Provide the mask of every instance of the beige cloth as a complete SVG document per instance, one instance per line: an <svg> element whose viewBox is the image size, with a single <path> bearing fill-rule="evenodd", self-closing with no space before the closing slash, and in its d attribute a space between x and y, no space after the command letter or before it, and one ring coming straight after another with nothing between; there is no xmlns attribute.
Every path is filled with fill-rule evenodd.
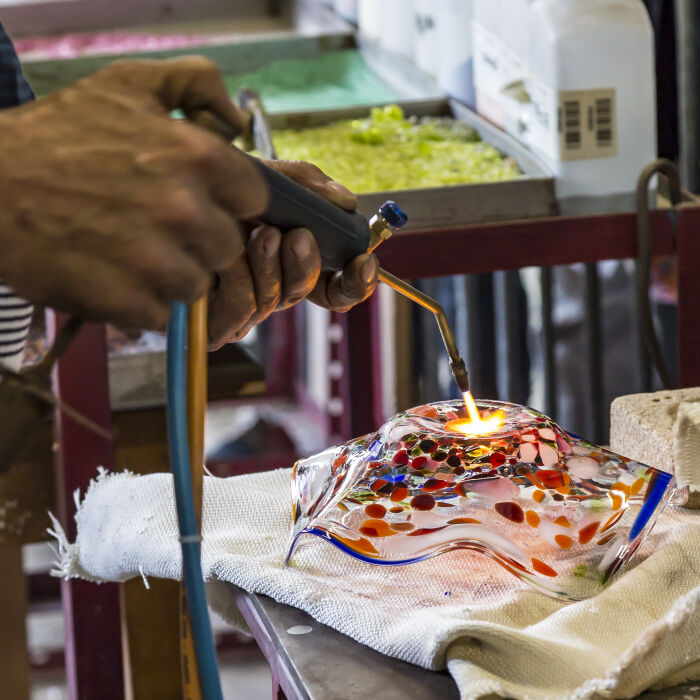
<svg viewBox="0 0 700 700"><path fill-rule="evenodd" d="M677 482L680 487L688 487L689 491L697 497L700 492L700 402L683 402L679 404L677 418L674 427L674 443L673 447L675 472Z"/></svg>
<svg viewBox="0 0 700 700"><path fill-rule="evenodd" d="M669 508L637 556L636 566L595 598L566 605L532 590L483 555L463 551L448 553L420 563L399 567L380 567L355 560L313 535L298 548L290 568L283 565L290 525L289 469L225 479L205 478L202 563L206 579L227 581L307 611L316 619L381 652L430 669L448 668L466 700L495 696L539 700L632 697L652 685L700 678L700 512ZM59 575L120 582L140 575L179 579L181 567L171 476L164 474L141 476L102 473L82 501L77 516L78 536L71 545L57 528L60 558ZM220 612L227 614L223 596L215 596Z"/></svg>

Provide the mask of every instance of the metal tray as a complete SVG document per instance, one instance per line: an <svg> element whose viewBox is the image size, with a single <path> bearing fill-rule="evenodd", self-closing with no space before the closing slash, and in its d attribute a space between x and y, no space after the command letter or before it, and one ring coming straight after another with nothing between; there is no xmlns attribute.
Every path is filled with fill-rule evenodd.
<svg viewBox="0 0 700 700"><path fill-rule="evenodd" d="M522 145L458 102L446 99L432 99L399 103L407 116L450 116L473 127L485 142L493 146L505 155L514 158L524 174L512 180L484 183L473 183L440 187L387 191L359 195L359 210L366 216L371 216L386 199L394 199L408 210L409 220L406 230L549 216L556 213L556 205L553 175L541 161ZM274 129L288 128L301 129L318 126L337 120L366 117L368 111L367 106L345 109L275 114L269 116L270 126Z"/></svg>
<svg viewBox="0 0 700 700"><path fill-rule="evenodd" d="M108 359L111 410L120 411L159 407L164 405L166 392L166 354L161 350L127 353L110 353ZM238 344L231 344L208 356L208 396L211 401L235 399L263 394L266 388L264 370L247 350Z"/></svg>
<svg viewBox="0 0 700 700"><path fill-rule="evenodd" d="M274 38L254 41L242 41L230 44L191 46L186 48L122 54L81 56L76 58L36 60L23 61L23 73L36 93L41 96L66 86L103 68L116 60L131 59L164 59L195 54L204 56L213 61L224 75L235 74L255 70L276 60L295 58L315 58L332 51L352 48L356 45L352 34L330 33L322 35Z"/></svg>

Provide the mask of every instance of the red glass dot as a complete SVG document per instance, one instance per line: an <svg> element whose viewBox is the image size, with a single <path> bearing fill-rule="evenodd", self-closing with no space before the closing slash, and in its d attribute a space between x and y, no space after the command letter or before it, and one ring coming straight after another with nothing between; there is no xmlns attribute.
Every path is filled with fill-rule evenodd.
<svg viewBox="0 0 700 700"><path fill-rule="evenodd" d="M408 454L406 450L399 450L394 456L393 460L393 464L398 465L407 465L409 461Z"/></svg>
<svg viewBox="0 0 700 700"><path fill-rule="evenodd" d="M426 492L432 492L437 491L446 487L449 485L446 481L439 479L434 478L430 478L426 480L422 486L422 490Z"/></svg>
<svg viewBox="0 0 700 700"><path fill-rule="evenodd" d="M397 485L393 489L390 497L392 502L396 502L401 501L408 497L409 493L409 489L404 486Z"/></svg>
<svg viewBox="0 0 700 700"><path fill-rule="evenodd" d="M371 518L375 518L380 519L384 517L386 513L386 508L382 505L378 503L374 503L366 506L365 509L365 513Z"/></svg>
<svg viewBox="0 0 700 700"><path fill-rule="evenodd" d="M436 503L435 499L430 495L426 493L422 493L417 495L413 497L410 503L411 507L417 510L430 510L434 508Z"/></svg>
<svg viewBox="0 0 700 700"><path fill-rule="evenodd" d="M524 520L524 513L521 507L517 504L513 502L500 502L495 504L494 508L501 516L515 523L522 523Z"/></svg>
<svg viewBox="0 0 700 700"><path fill-rule="evenodd" d="M490 455L490 462L493 468L496 468L500 466L505 463L506 459L505 455L500 452L495 452Z"/></svg>
<svg viewBox="0 0 700 700"><path fill-rule="evenodd" d="M413 459L411 463L412 468L417 470L421 469L426 465L428 461L425 456L418 456Z"/></svg>

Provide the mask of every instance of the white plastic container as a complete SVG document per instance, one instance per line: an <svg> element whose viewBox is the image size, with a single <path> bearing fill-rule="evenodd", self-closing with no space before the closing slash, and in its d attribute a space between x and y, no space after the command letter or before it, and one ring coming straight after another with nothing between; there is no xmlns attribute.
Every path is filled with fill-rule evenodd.
<svg viewBox="0 0 700 700"><path fill-rule="evenodd" d="M414 0L415 61L418 68L430 75L436 75L438 49L437 32L438 10L436 0Z"/></svg>
<svg viewBox="0 0 700 700"><path fill-rule="evenodd" d="M415 30L414 21L413 0L375 0L380 8L379 31L379 42L381 47L392 53L413 59Z"/></svg>
<svg viewBox="0 0 700 700"><path fill-rule="evenodd" d="M360 35L373 41L378 41L380 36L381 10L380 5L382 0L358 0L358 28Z"/></svg>
<svg viewBox="0 0 700 700"><path fill-rule="evenodd" d="M550 166L556 177L557 197L562 213L579 213L633 209L636 180L643 167L656 158L656 117L654 56L652 26L641 0L534 0L528 14L528 63L530 74L526 84L531 110L527 133L523 140Z"/></svg>
<svg viewBox="0 0 700 700"><path fill-rule="evenodd" d="M335 12L347 21L357 25L358 19L358 0L333 0L333 7Z"/></svg>
<svg viewBox="0 0 700 700"><path fill-rule="evenodd" d="M528 74L527 60L529 40L527 29L528 16L532 0L476 0L472 27L474 66L475 105L478 113L496 125L518 135L518 130L510 128L510 122L518 122L512 111L517 108L512 96L517 90L506 91L509 86L524 81Z"/></svg>
<svg viewBox="0 0 700 700"><path fill-rule="evenodd" d="M474 17L475 5L474 0L433 0L433 4L437 7L437 79L439 84L446 93L472 108L475 104L473 70L472 21Z"/></svg>

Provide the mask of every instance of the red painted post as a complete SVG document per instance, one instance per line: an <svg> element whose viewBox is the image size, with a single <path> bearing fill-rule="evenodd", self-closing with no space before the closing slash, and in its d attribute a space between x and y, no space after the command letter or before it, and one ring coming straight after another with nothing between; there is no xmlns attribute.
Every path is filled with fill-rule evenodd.
<svg viewBox="0 0 700 700"><path fill-rule="evenodd" d="M678 307L678 369L679 387L700 386L700 206L692 204L683 204L678 208L677 227L678 289L679 298Z"/></svg>
<svg viewBox="0 0 700 700"><path fill-rule="evenodd" d="M328 416L329 436L331 444L337 443L350 439L353 435L352 416L350 411L352 403L351 386L350 360L352 356L348 344L349 332L347 315L331 311L327 337L329 357L329 364L327 369L329 377L329 398L328 405L323 407Z"/></svg>
<svg viewBox="0 0 700 700"><path fill-rule="evenodd" d="M381 380L381 334L379 314L379 296L375 293L370 299L354 308L345 315L345 341L347 349L347 360L346 365L349 382L349 398L344 410L350 414L350 437L357 437L374 431L383 423Z"/></svg>
<svg viewBox="0 0 700 700"><path fill-rule="evenodd" d="M65 657L68 689L70 700L123 700L124 694L118 588L116 584L97 585L83 580L62 581L61 590L65 624ZM60 399L108 431L111 426L105 325L91 324L83 328L67 352L58 362L53 376L54 390ZM74 518L75 510L73 495L77 488L84 494L99 465L112 469L114 462L111 442L76 423L57 411L54 418L57 509L59 518L70 541L74 541L76 533ZM67 317L47 311L47 328L51 340Z"/></svg>
<svg viewBox="0 0 700 700"><path fill-rule="evenodd" d="M276 396L293 396L297 381L298 367L297 328L296 307L275 313L267 320L268 328L268 353L266 363L266 394Z"/></svg>

